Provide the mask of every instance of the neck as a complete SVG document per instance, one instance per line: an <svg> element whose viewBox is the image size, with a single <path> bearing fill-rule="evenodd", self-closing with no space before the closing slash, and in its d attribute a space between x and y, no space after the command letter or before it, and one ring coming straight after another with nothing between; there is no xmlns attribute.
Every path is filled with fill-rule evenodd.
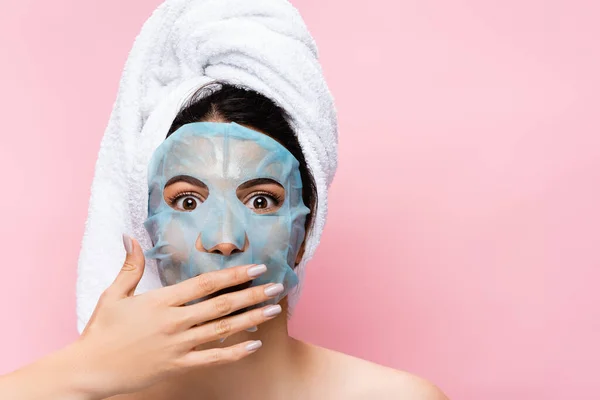
<svg viewBox="0 0 600 400"><path fill-rule="evenodd" d="M255 352L238 361L211 367L203 367L195 369L186 374L180 387L183 395L177 398L185 399L187 395L196 398L200 393L207 399L255 398L249 394L256 393L262 393L261 398L269 398L269 394L264 391L276 393L279 386L285 386L289 390L290 386L298 375L299 342L288 335L287 316L287 297L280 302L283 310L277 317L259 325L256 332L243 331L227 337L223 343L216 341L197 346L196 350L218 347L227 347L244 341L260 339L263 346Z"/></svg>

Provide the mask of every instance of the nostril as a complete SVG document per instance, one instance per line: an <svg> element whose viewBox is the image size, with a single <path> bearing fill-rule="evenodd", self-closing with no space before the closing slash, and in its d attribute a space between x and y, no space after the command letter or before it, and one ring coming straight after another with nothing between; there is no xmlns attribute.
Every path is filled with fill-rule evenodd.
<svg viewBox="0 0 600 400"><path fill-rule="evenodd" d="M240 253L244 251L240 249L235 245L231 243L221 243L207 250L208 253L217 254L224 256L229 256L236 253Z"/></svg>
<svg viewBox="0 0 600 400"><path fill-rule="evenodd" d="M244 244L241 248L237 245L233 243L227 242L218 243L218 244L212 247L208 248L202 243L201 235L198 235L195 244L196 249L202 252L222 255L223 256L229 256L234 254L243 253L247 250L249 246L249 241L246 233Z"/></svg>

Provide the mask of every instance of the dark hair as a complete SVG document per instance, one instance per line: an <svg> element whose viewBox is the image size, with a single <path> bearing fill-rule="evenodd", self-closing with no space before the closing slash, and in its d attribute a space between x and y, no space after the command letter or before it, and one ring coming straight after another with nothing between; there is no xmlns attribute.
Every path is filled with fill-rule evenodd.
<svg viewBox="0 0 600 400"><path fill-rule="evenodd" d="M307 236L312 227L316 212L317 196L316 185L313 175L308 167L298 140L288 121L290 118L287 112L273 101L265 96L253 90L222 82L212 82L199 88L184 104L176 116L168 132L166 138L183 125L189 123L214 120L213 121L233 122L259 130L276 140L286 148L299 162L299 168L303 186L302 191L304 204L311 210L306 219L305 228Z"/></svg>

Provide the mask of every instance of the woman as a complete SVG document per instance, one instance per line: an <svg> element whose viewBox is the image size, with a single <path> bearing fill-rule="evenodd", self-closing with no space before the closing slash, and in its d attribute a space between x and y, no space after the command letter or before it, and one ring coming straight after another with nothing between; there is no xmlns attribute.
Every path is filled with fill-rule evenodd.
<svg viewBox="0 0 600 400"><path fill-rule="evenodd" d="M78 312L81 337L70 346L0 379L0 398L28 399L47 398L72 399L352 399L375 398L445 399L443 393L421 378L296 340L288 335L286 317L302 281L302 269L315 249L324 221L327 187L335 170L335 111L316 59L316 48L297 13L287 2L276 0L253 2L231 0L215 2L169 0L146 23L131 53L99 156L80 263L78 290ZM136 238L122 235L126 256L118 274L111 275L120 253L114 249L116 229L135 231ZM143 286L145 278L160 278L161 287ZM191 87L196 91L182 107L178 103ZM147 198L147 211L139 195L141 181ZM115 280L106 286L100 278L108 276ZM93 292L104 286L97 303ZM156 260L157 269L148 268Z"/></svg>
<svg viewBox="0 0 600 400"><path fill-rule="evenodd" d="M294 399L353 399L376 398L445 399L444 395L434 386L418 377L303 342L287 335L287 298L283 298L278 306L251 307L282 293L282 284L263 284L239 289L266 272L264 267L253 264L225 269L205 274L136 296L132 295L144 271L145 257L138 242L123 236L127 255L122 269L112 285L106 290L82 336L70 346L4 378L0 383L0 393L15 399L43 398L159 400L174 399ZM257 92L222 83L221 88L207 95L200 90L175 118L169 134L188 124L201 121L238 123L276 139L298 159L303 183L302 198L313 213L316 203L314 186L300 147L287 122L285 111ZM202 187L184 188L185 195L174 198L169 184L163 195L188 209L202 205ZM252 208L275 208L278 195L262 188L252 197ZM234 254L231 243L219 243L209 249L225 258ZM203 297L204 301L197 303L192 314L175 314L183 306L192 309L191 301ZM305 227L310 230L312 220L307 217ZM255 324L261 327L253 332Z"/></svg>

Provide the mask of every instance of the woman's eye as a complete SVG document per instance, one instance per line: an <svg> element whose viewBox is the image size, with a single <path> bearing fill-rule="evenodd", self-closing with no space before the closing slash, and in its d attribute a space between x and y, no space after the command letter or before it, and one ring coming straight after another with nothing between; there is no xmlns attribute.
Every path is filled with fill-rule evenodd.
<svg viewBox="0 0 600 400"><path fill-rule="evenodd" d="M202 203L202 200L195 196L190 195L186 195L180 197L174 201L174 205L176 209L184 211L191 211L195 209L199 203Z"/></svg>
<svg viewBox="0 0 600 400"><path fill-rule="evenodd" d="M250 197L244 204L249 208L258 212L262 212L267 211L271 209L277 205L277 201L272 197L268 195L264 194L260 194Z"/></svg>

